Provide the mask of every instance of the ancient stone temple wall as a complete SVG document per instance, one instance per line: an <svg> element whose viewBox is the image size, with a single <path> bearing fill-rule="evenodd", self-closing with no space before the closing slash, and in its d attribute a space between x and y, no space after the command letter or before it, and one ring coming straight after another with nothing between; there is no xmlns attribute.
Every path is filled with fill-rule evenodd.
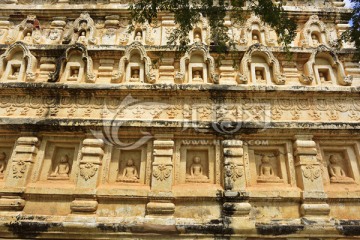
<svg viewBox="0 0 360 240"><path fill-rule="evenodd" d="M335 48L336 40L348 27L345 17L349 12L342 1L287 1L285 9L298 20L297 35L290 48L291 57L278 43L276 32L252 15L243 24L235 24L228 18L229 35L236 44L236 50L220 55L211 51L210 30L205 18L189 33L191 45L186 52L180 53L166 46L168 36L176 26L172 15L161 13L156 24L137 25L132 33L128 31L127 0L1 0L0 8L0 237L14 238L103 239L151 238L198 239L347 239L360 236L360 124L360 65L353 58L354 49L351 43L344 42L341 49Z"/></svg>

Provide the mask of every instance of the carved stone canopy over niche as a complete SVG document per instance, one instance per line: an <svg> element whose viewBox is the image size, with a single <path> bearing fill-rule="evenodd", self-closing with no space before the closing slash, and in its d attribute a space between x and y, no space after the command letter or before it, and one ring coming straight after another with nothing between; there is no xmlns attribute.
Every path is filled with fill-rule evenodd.
<svg viewBox="0 0 360 240"><path fill-rule="evenodd" d="M26 19L25 19L19 24L12 29L7 36L6 39L5 43L7 44L11 44L15 42L16 41L21 41L27 44L31 44L40 43L42 35L41 33L39 20L37 19L35 15L28 15Z"/></svg>
<svg viewBox="0 0 360 240"><path fill-rule="evenodd" d="M49 80L51 82L56 82L60 77L60 82L73 83L78 83L86 81L87 82L95 82L96 78L95 74L92 72L93 68L93 64L92 59L88 54L87 50L85 46L78 43L77 45L69 47L61 58L58 59L56 66L56 71L50 75Z"/></svg>
<svg viewBox="0 0 360 240"><path fill-rule="evenodd" d="M76 19L73 24L74 35L71 42L73 45L75 42L86 45L89 44L96 44L95 33L95 25L93 20L88 13L82 13L79 18Z"/></svg>
<svg viewBox="0 0 360 240"><path fill-rule="evenodd" d="M317 47L320 45L324 45L329 46L332 41L330 33L328 29L325 25L319 18L316 14L310 17L310 18L306 23L302 31L301 38L302 36L302 40L301 42L303 47Z"/></svg>
<svg viewBox="0 0 360 240"><path fill-rule="evenodd" d="M35 81L37 64L37 60L30 52L25 44L21 42L17 42L9 47L5 52L5 53L0 56L0 71L1 81Z"/></svg>
<svg viewBox="0 0 360 240"><path fill-rule="evenodd" d="M112 77L112 82L117 83L121 82L134 83L154 83L156 79L154 72L153 74L151 59L147 55L146 51L143 45L139 42L135 41L135 42L128 46L126 48L124 55L119 62L118 72Z"/></svg>
<svg viewBox="0 0 360 240"><path fill-rule="evenodd" d="M247 21L243 30L243 35L240 41L241 44L245 44L248 46L250 46L254 44L262 44L266 46L274 46L276 42L272 37L270 33L271 30L269 26L265 25L260 19L260 18L254 15L252 15Z"/></svg>
<svg viewBox="0 0 360 240"><path fill-rule="evenodd" d="M285 76L282 74L279 62L269 50L265 46L258 44L256 44L251 46L245 54L241 61L240 65L240 69L241 73L238 77L237 81L240 83L251 83L255 85L268 84L268 85L273 84L281 85L285 84Z"/></svg>
<svg viewBox="0 0 360 240"><path fill-rule="evenodd" d="M351 76L347 76L343 65L339 60L335 52L334 52L329 48L321 44L312 54L309 59L304 66L304 73L300 79L303 84L312 85L351 85L353 77Z"/></svg>
<svg viewBox="0 0 360 240"><path fill-rule="evenodd" d="M215 73L215 65L214 58L210 54L207 48L202 44L196 43L190 47L185 54L180 60L180 71L176 74L175 79L177 83L188 83L192 84L207 83L218 83L218 74Z"/></svg>

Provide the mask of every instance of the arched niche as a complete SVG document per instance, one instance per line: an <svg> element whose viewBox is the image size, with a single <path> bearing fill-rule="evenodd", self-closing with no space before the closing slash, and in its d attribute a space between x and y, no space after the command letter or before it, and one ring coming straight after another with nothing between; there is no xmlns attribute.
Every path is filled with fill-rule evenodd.
<svg viewBox="0 0 360 240"><path fill-rule="evenodd" d="M90 44L96 44L95 33L95 25L93 20L88 13L82 13L79 18L76 19L73 24L73 36L71 42L71 44L78 43L85 45Z"/></svg>
<svg viewBox="0 0 360 240"><path fill-rule="evenodd" d="M218 83L219 79L218 74L215 73L215 66L213 57L210 54L208 50L204 45L195 44L188 49L184 56L180 60L180 71L176 75L174 80L178 83L188 83L192 84L207 83Z"/></svg>
<svg viewBox="0 0 360 240"><path fill-rule="evenodd" d="M21 41L27 44L36 44L41 43L42 34L40 28L40 23L38 19L37 19L35 15L28 15L26 19L24 19L21 23L14 27L15 28L11 31L10 31L6 39L5 43L8 44L14 43L16 41Z"/></svg>
<svg viewBox="0 0 360 240"><path fill-rule="evenodd" d="M17 42L11 45L10 45L8 49L0 56L0 71L1 81L15 81L20 82L24 81L31 82L35 81L36 76L37 60L31 53L25 44L21 42Z"/></svg>
<svg viewBox="0 0 360 240"><path fill-rule="evenodd" d="M264 45L267 46L274 46L276 43L275 39L272 38L270 32L270 27L269 27L262 22L257 16L253 15L247 20L247 21L243 30L243 35L241 39L240 38L240 43L244 44L248 46L259 43Z"/></svg>
<svg viewBox="0 0 360 240"><path fill-rule="evenodd" d="M336 54L329 48L321 44L312 54L309 59L304 66L304 71L300 79L303 84L310 85L351 85L353 77L346 75L343 65L339 60Z"/></svg>
<svg viewBox="0 0 360 240"><path fill-rule="evenodd" d="M329 46L330 41L331 43L331 38L330 33L325 24L321 21L317 15L314 15L310 17L310 18L305 24L301 34L302 40L301 42L303 47L317 47L320 45L324 45Z"/></svg>
<svg viewBox="0 0 360 240"><path fill-rule="evenodd" d="M96 77L92 70L93 70L93 63L91 58L88 54L87 50L85 46L80 44L76 44L76 45L69 47L65 52L62 57L58 59L55 72L51 74L50 73L49 82L57 82L57 81L65 83L73 83L88 82L95 83Z"/></svg>
<svg viewBox="0 0 360 240"><path fill-rule="evenodd" d="M194 28L189 34L190 43L197 43L202 44L200 43L206 44L210 44L209 39L210 33L210 29L208 26L208 24L207 19L202 16L201 15L201 20L196 24Z"/></svg>
<svg viewBox="0 0 360 240"><path fill-rule="evenodd" d="M132 45L127 46L123 57L120 59L117 73L113 76L111 81L114 83L121 83L119 82L128 83L155 83L156 77L154 73L153 74L151 59L147 56L146 51L144 47L141 43L136 41L131 44Z"/></svg>
<svg viewBox="0 0 360 240"><path fill-rule="evenodd" d="M272 84L281 85L285 84L285 76L281 72L281 70L279 62L269 50L264 46L257 44L251 46L245 54L242 59L240 64L240 68L241 74L237 76L237 81L244 84L249 83L256 85L263 84L270 85Z"/></svg>
<svg viewBox="0 0 360 240"><path fill-rule="evenodd" d="M135 24L135 29L130 35L130 43L134 42L138 42L142 44L146 44L150 45L154 44L154 38L152 32L152 28L149 23L145 23L143 24Z"/></svg>

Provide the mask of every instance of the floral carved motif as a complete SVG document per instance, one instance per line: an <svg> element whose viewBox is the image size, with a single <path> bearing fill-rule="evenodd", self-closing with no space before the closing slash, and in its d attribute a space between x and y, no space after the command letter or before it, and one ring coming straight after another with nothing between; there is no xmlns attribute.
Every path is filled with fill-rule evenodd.
<svg viewBox="0 0 360 240"><path fill-rule="evenodd" d="M313 181L318 178L320 177L321 173L320 169L315 168L313 165L308 165L308 167L307 165L303 171L303 173L304 177L312 181Z"/></svg>
<svg viewBox="0 0 360 240"><path fill-rule="evenodd" d="M170 176L171 172L171 168L170 167L163 164L162 164L160 165L159 165L155 168L153 172L153 176L158 180L162 181L166 179Z"/></svg>
<svg viewBox="0 0 360 240"><path fill-rule="evenodd" d="M26 170L26 166L24 161L19 161L15 163L14 164L12 167L13 173L13 177L16 178L22 178Z"/></svg>
<svg viewBox="0 0 360 240"><path fill-rule="evenodd" d="M226 172L226 176L230 178L233 181L235 181L239 178L243 176L244 172L244 171L242 167L232 163L231 165L227 166Z"/></svg>
<svg viewBox="0 0 360 240"><path fill-rule="evenodd" d="M98 166L92 163L85 163L80 165L80 174L85 180L86 181L93 177L98 169Z"/></svg>

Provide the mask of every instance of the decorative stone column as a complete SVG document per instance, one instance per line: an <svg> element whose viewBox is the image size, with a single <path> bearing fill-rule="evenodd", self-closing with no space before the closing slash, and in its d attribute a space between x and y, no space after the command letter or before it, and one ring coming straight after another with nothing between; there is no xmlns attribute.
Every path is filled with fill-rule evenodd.
<svg viewBox="0 0 360 240"><path fill-rule="evenodd" d="M25 201L22 197L23 192L26 185L29 179L38 149L37 145L38 143L38 137L19 137L16 142L16 146L12 155L12 158L9 163L9 168L8 173L5 177L4 189L1 190L0 206L0 210L15 211L21 211L25 205Z"/></svg>
<svg viewBox="0 0 360 240"><path fill-rule="evenodd" d="M223 146L224 164L224 178L225 185L223 210L225 218L230 222L230 227L236 232L243 232L247 229L253 229L255 225L254 221L250 221L249 216L250 211L251 207L250 203L248 202L249 196L245 189L246 189L246 184L243 154L244 156L243 143L241 140L225 140L221 142Z"/></svg>
<svg viewBox="0 0 360 240"><path fill-rule="evenodd" d="M150 201L147 205L147 215L170 215L170 216L174 213L175 207L173 200L172 187L173 181L173 163L174 143L172 134L160 134L155 136L153 147L153 156L152 171L151 192L149 195L149 199Z"/></svg>
<svg viewBox="0 0 360 240"><path fill-rule="evenodd" d="M71 207L72 213L79 214L94 213L97 209L98 203L96 197L96 189L97 187L101 163L104 154L103 147L103 140L99 139L85 139L83 142L83 146L81 151L82 157L79 163L79 175L77 179L75 200L71 203Z"/></svg>
<svg viewBox="0 0 360 240"><path fill-rule="evenodd" d="M310 219L314 221L329 221L330 206L326 203L327 196L324 191L323 182L321 175L321 169L320 164L317 160L316 156L317 154L316 143L312 139L312 135L296 135L295 137L294 148L295 164L297 180L298 186L303 190L302 197L301 213L304 218L303 220Z"/></svg>

